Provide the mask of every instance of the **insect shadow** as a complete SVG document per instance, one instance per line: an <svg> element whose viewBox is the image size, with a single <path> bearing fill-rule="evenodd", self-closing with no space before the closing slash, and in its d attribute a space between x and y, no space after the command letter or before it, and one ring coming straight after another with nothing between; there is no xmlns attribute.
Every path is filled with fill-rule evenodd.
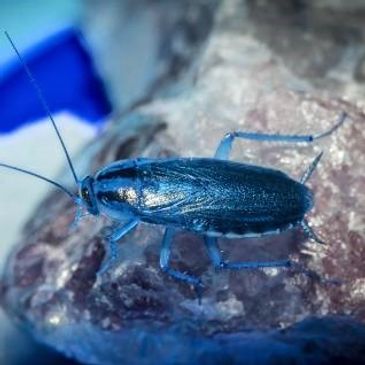
<svg viewBox="0 0 365 365"><path fill-rule="evenodd" d="M170 267L171 250L175 231L179 229L191 231L203 236L209 257L216 269L240 270L270 268L288 268L293 266L290 260L279 260L259 262L228 262L222 258L217 242L218 237L236 238L275 235L299 226L307 238L318 243L324 243L312 230L305 217L314 205L313 193L305 184L313 174L323 154L322 152L316 157L298 181L275 169L235 162L229 160L233 142L237 139L247 139L260 142L265 141L293 143L310 143L330 135L343 124L347 116L345 112L341 114L334 126L325 132L314 135L292 135L270 134L238 131L226 134L218 145L213 158L140 158L117 161L102 168L94 175L79 179L60 133L40 88L24 60L7 32L4 33L17 55L35 90L53 126L65 155L78 190L76 194L57 182L34 172L3 163L0 166L30 175L50 183L68 195L78 207L74 223L77 224L84 212L96 216L103 215L115 221L111 234L107 237L108 245L108 252L97 275L103 275L117 259L117 242L134 229L141 222L166 226L160 253L160 266L162 270L175 279L191 285L195 288L200 298L203 287L201 279L188 273L179 271Z"/></svg>

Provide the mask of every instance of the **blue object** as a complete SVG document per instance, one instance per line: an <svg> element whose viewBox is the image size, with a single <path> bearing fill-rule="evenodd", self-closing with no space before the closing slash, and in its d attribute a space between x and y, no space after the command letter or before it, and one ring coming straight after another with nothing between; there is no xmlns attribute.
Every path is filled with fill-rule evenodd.
<svg viewBox="0 0 365 365"><path fill-rule="evenodd" d="M13 166L0 163L0 167L16 170L51 183L68 194L78 207L74 225L85 213L97 216L101 214L112 219L115 223L112 234L107 237L108 251L97 275L103 275L118 257L117 242L134 229L141 222L166 226L160 254L160 268L174 279L193 285L200 299L204 286L199 277L171 268L170 259L174 233L176 229L190 230L204 237L207 250L213 265L218 269L238 270L268 268L285 268L293 266L289 260L282 260L259 262L227 262L221 256L216 237L225 236L229 238L257 237L277 234L294 227L301 227L306 237L319 243L324 243L316 235L307 222L305 215L313 206L314 202L312 193L305 185L317 166L322 154L317 155L298 183L282 172L269 168L229 161L233 141L237 138L259 141L278 141L292 143L302 142L310 143L329 135L342 125L347 117L347 113L342 113L335 125L325 132L315 135L291 135L239 132L228 133L221 141L215 153L215 158L141 158L117 161L102 168L93 176L87 176L81 180L77 177L72 163L56 125L50 118L63 149L78 188L77 195L60 184L30 171Z"/></svg>
<svg viewBox="0 0 365 365"><path fill-rule="evenodd" d="M294 227L301 227L306 237L319 243L323 243L310 227L304 215L314 206L313 194L305 185L317 166L322 154L317 156L298 182L280 171L268 168L229 161L233 141L237 138L259 141L278 141L292 143L302 142L309 143L329 135L342 125L347 117L347 113L342 113L334 126L325 132L315 135L287 135L241 132L228 133L221 141L215 153L215 158L182 158L154 159L142 158L118 161L108 165L98 171L94 177L89 176L78 182L79 192L75 199L81 211L86 209L92 215L104 214L115 220L114 232L108 238L108 253L98 273L101 276L117 258L116 241L121 239L141 222L166 226L160 254L160 268L172 277L194 286L200 300L203 284L199 278L188 273L176 270L170 267L170 259L174 233L175 229L185 229L204 236L207 250L213 265L219 269L237 270L267 268L289 268L293 264L288 260L282 260L259 262L225 262L221 256L216 237L224 236L231 238L256 237L278 234Z"/></svg>
<svg viewBox="0 0 365 365"><path fill-rule="evenodd" d="M92 64L91 57L82 43L79 32L72 28L68 28L42 41L26 52L22 52L23 57L43 92L52 113L63 110L67 110L80 117L92 123L96 123L111 112L111 105L106 95L104 87ZM14 54L14 60L0 71L0 93L1 97L0 120L0 133L9 132L28 122L46 117L45 112L22 66Z"/></svg>

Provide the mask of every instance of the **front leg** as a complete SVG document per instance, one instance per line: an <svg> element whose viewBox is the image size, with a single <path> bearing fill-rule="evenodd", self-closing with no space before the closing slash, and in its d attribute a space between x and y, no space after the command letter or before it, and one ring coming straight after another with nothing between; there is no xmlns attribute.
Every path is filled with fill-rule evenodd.
<svg viewBox="0 0 365 365"><path fill-rule="evenodd" d="M103 275L104 273L108 271L111 266L116 262L119 256L118 247L118 241L131 231L138 225L139 221L134 218L127 223L115 228L112 233L107 239L108 243L107 244L107 248L105 257L101 266L97 274L99 276Z"/></svg>

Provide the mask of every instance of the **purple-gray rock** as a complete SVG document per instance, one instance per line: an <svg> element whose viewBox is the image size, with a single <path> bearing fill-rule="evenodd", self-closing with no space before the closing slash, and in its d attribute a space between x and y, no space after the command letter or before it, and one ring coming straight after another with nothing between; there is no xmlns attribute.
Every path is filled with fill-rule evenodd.
<svg viewBox="0 0 365 365"><path fill-rule="evenodd" d="M203 50L191 65L182 84L174 96L164 97L162 91L147 102L111 121L109 128L82 155L77 166L79 173L92 173L110 161L138 156L163 157L175 155L194 156L212 156L219 141L226 132L239 129L290 134L320 133L331 127L343 110L349 114L349 120L332 135L311 146L237 141L234 147L233 160L276 167L298 178L321 149L326 152L318 169L308 184L315 194L315 206L308 218L316 232L328 242L326 246L306 242L301 231L297 230L259 239L220 240L220 246L228 260L263 260L291 258L299 267L290 271L266 270L247 272L216 272L210 263L201 238L186 232L179 232L174 239L173 267L199 275L206 286L200 305L192 288L169 278L159 270L159 251L164 227L143 224L120 241L120 260L100 279L96 275L105 255L104 238L108 222L103 218L84 218L74 232L69 230L77 208L61 193L55 192L48 196L25 227L23 238L9 259L1 288L4 307L41 341L82 362L93 364L242 364L284 364L365 363L365 283L365 174L364 89L354 71L354 60L346 55L355 48L360 59L361 47L339 39L317 29L323 9L311 6L311 19L316 19L315 27L305 22L303 32L290 32L293 26L291 22L281 24L283 48L271 44L270 31L274 32L276 23L265 18L258 1L225 0L219 9L213 29ZM300 55L312 41L314 45L330 43L336 57L324 58L327 47L319 48L318 56L301 61ZM319 60L318 69L311 70L311 64ZM340 315L353 316L351 320Z"/></svg>

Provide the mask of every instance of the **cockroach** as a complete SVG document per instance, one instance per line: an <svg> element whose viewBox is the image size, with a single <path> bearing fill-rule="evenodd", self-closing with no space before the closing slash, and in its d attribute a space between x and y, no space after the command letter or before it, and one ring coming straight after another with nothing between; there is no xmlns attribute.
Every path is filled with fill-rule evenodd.
<svg viewBox="0 0 365 365"><path fill-rule="evenodd" d="M160 254L160 266L162 270L175 279L191 285L199 292L203 287L201 279L185 272L178 271L170 267L171 248L175 231L179 229L191 231L204 236L206 248L214 267L221 269L237 270L265 268L289 268L292 264L290 260L282 260L262 262L227 262L222 259L217 243L217 238L223 236L230 238L255 237L274 235L299 226L308 238L319 243L323 243L310 227L305 217L314 205L313 193L305 184L314 172L322 156L322 151L312 162L299 181L294 180L284 173L275 169L235 162L229 160L233 142L236 138L257 141L269 141L293 143L310 143L330 135L344 123L347 115L344 111L331 129L316 135L288 135L242 132L227 133L218 146L214 158L188 158L184 157L168 158L141 158L117 161L103 167L93 176L88 176L79 180L65 144L43 95L30 70L7 32L4 32L17 55L37 93L40 101L53 126L63 150L78 190L77 194L72 192L62 185L50 179L31 171L1 163L0 166L21 172L46 181L66 193L78 207L76 222L84 211L95 216L103 215L115 222L115 227L108 238L109 250L98 274L103 274L117 257L117 242L135 228L141 222L166 226Z"/></svg>

